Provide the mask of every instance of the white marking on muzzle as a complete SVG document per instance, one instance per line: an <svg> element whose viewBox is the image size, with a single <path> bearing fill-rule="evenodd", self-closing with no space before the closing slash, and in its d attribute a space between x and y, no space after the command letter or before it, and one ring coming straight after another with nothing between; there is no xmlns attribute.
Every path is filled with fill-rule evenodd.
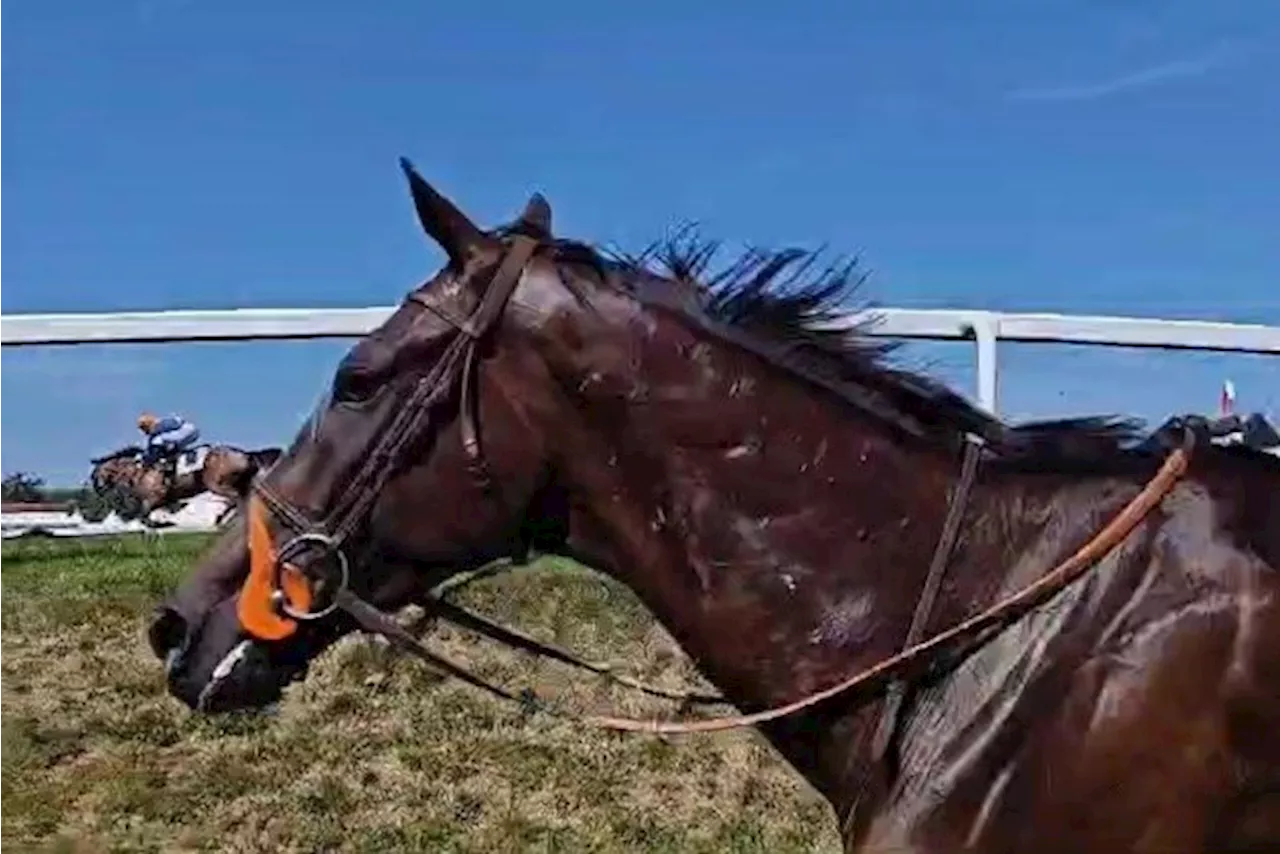
<svg viewBox="0 0 1280 854"><path fill-rule="evenodd" d="M235 668L246 655L251 647L252 641L247 639L242 641L231 650L215 667L209 680L201 691L197 701L197 708L201 711L206 710L208 701L213 695L222 682L231 675Z"/></svg>
<svg viewBox="0 0 1280 854"><path fill-rule="evenodd" d="M166 655L164 669L166 678L170 677L173 671L177 665L181 656L181 650L178 646L169 649Z"/></svg>

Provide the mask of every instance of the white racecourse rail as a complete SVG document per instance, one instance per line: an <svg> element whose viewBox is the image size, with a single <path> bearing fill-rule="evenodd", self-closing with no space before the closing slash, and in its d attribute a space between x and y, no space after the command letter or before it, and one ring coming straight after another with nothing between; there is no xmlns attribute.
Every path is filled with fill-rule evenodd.
<svg viewBox="0 0 1280 854"><path fill-rule="evenodd" d="M868 322L866 334L922 340L971 340L976 346L979 402L993 412L997 409L997 341L1011 341L1153 348L1209 350L1280 355L1280 327L1209 322L1097 316L1073 316L1049 314L1004 314L984 311L883 308L864 314L851 314L840 323L851 326ZM146 343L361 337L385 320L395 307L374 307L350 309L269 309L191 310L97 314L27 314L0 316L0 342L5 346L38 346L95 343ZM91 536L118 531L68 518L70 524L33 526L60 536ZM6 520L7 535L24 533L22 519ZM214 526L196 523L183 530L209 530Z"/></svg>
<svg viewBox="0 0 1280 854"><path fill-rule="evenodd" d="M1179 321L1145 318L1043 314L1007 314L985 311L884 308L847 316L848 325L872 320L868 334L921 340L970 340L976 344L978 401L992 412L997 411L997 341L1006 341L1224 351L1280 355L1280 327L1200 321ZM269 309L191 310L97 314L27 314L0 316L0 337L4 346L68 345L81 343L219 341L360 337L373 329L396 309L392 306L348 309Z"/></svg>

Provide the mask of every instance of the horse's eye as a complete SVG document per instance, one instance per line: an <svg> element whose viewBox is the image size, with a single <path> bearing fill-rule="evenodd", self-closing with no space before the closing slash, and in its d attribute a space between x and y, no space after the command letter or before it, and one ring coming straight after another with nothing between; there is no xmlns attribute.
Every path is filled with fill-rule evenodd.
<svg viewBox="0 0 1280 854"><path fill-rule="evenodd" d="M340 370L335 378L333 393L334 400L338 402L356 404L365 402L372 398L380 389L380 385L376 376L360 369L345 368Z"/></svg>

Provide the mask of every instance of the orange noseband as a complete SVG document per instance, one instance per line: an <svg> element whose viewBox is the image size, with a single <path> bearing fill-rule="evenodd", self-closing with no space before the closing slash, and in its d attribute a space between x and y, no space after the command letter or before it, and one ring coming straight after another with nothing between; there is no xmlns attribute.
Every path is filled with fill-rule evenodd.
<svg viewBox="0 0 1280 854"><path fill-rule="evenodd" d="M287 638L296 632L298 622L281 614L273 598L275 591L273 575L278 555L273 542L267 520L266 509L256 495L249 500L247 515L250 568L249 574L241 590L237 604L237 615L244 630L259 640L273 641ZM281 589L289 604L296 611L309 611L312 603L311 588L299 570L287 563L280 570Z"/></svg>

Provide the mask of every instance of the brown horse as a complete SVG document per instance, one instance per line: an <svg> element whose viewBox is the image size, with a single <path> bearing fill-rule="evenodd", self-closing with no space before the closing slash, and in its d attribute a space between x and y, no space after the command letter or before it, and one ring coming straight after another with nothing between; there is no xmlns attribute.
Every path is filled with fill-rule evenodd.
<svg viewBox="0 0 1280 854"><path fill-rule="evenodd" d="M148 519L153 511L159 509L174 509L187 500L207 491L236 502L248 484L244 472L269 467L281 456L281 448L271 448L247 451L227 445L201 446L183 453L177 462L169 466L148 466L142 462L142 448L135 446L127 446L107 455L91 460L90 485L122 519Z"/></svg>
<svg viewBox="0 0 1280 854"><path fill-rule="evenodd" d="M847 264L816 273L806 252L750 253L719 276L705 275L711 249L685 241L639 258L607 258L586 245L551 237L549 207L537 196L514 225L485 233L405 165L419 219L449 262L344 358L327 401L272 470L253 480L250 507L157 614L149 635L175 697L204 712L266 705L338 636L360 627L384 633L422 657L449 668L384 616L454 573L535 549L569 555L631 586L744 716L651 726L602 717L586 721L616 728L692 731L755 723L783 756L832 803L849 851L1214 852L1280 850L1280 461L1248 449L1212 447L1193 421L1139 444L1133 423L1095 418L1009 427L936 383L890 364L885 349L834 323L857 280Z"/></svg>

